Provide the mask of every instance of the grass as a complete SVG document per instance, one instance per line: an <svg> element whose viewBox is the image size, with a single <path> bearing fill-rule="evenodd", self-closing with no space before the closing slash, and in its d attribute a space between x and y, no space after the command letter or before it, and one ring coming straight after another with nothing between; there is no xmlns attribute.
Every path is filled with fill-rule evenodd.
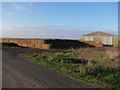
<svg viewBox="0 0 120 90"><path fill-rule="evenodd" d="M51 68L51 69L64 74L74 78L79 79L83 81L92 83L94 85L104 88L119 88L120 86L120 71L118 68L118 59L117 48L112 49L108 48L95 48L89 49L89 48L87 49L78 49L76 50L72 49L68 51L62 52L46 52L34 53L25 55L25 57L31 61L31 62L35 62L38 64L40 64L49 68Z"/></svg>
<svg viewBox="0 0 120 90"><path fill-rule="evenodd" d="M2 47L2 43L0 43L0 49Z"/></svg>

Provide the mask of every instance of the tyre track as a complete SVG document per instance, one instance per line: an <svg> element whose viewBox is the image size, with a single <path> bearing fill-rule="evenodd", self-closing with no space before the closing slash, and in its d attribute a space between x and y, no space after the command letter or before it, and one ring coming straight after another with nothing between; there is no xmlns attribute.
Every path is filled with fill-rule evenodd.
<svg viewBox="0 0 120 90"><path fill-rule="evenodd" d="M44 50L32 49L34 50L27 48L23 48L25 49L3 49L3 55L2 53L3 59L3 67L4 69L2 70L6 70L9 74L10 73L15 76L12 78L15 78L16 86L12 85L12 86L22 88L31 88L29 87L36 88L95 88L95 86L93 86L87 83L85 83L75 79L72 79L59 73L58 73L40 65L38 65L34 63L29 62L28 60L24 59L24 55L27 53L31 53L35 51L36 52L41 52L46 51L48 50ZM3 81L3 87L6 88L13 88L11 87L6 85L6 83L10 83L9 82ZM4 73L5 74L3 71L3 77L6 78L10 78L10 76L4 77ZM24 87L21 86L24 84ZM20 79L17 79L18 78Z"/></svg>

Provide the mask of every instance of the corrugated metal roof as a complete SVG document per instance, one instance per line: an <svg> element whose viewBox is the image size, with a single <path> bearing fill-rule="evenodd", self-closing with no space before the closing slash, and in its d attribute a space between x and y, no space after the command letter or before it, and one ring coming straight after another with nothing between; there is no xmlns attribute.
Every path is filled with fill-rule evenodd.
<svg viewBox="0 0 120 90"><path fill-rule="evenodd" d="M87 34L81 36L118 36L116 35L115 35L103 32L99 31L95 31L97 32L94 32Z"/></svg>

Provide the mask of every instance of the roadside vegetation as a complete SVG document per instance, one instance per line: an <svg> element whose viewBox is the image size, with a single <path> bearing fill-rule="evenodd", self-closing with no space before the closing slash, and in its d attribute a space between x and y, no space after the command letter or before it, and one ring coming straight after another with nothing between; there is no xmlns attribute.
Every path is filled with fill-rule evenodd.
<svg viewBox="0 0 120 90"><path fill-rule="evenodd" d="M105 48L101 47L103 48L94 48L76 49L72 49L62 52L46 52L34 53L25 55L26 58L35 63L40 64L58 72L62 73L71 77L82 80L82 81L89 82L94 85L104 88L116 88L120 87L120 70L118 67L118 48L108 47L110 48Z"/></svg>
<svg viewBox="0 0 120 90"><path fill-rule="evenodd" d="M0 48L2 48L2 43L0 43Z"/></svg>

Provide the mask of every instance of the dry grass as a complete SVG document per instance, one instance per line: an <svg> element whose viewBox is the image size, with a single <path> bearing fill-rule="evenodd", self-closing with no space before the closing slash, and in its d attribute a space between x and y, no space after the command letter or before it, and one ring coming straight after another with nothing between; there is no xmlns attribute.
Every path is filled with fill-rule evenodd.
<svg viewBox="0 0 120 90"><path fill-rule="evenodd" d="M78 79L85 81L90 82L101 87L108 88L113 88L120 87L120 83L119 85L120 79L119 80L120 74L120 70L118 70L118 48L110 47L101 47L99 48L88 48L76 49L72 49L62 52L47 52L33 53L29 55L26 55L26 58L32 61L37 63L48 67L56 71L75 78Z"/></svg>
<svg viewBox="0 0 120 90"><path fill-rule="evenodd" d="M113 67L118 68L118 48L114 47L97 47L95 48L88 48L74 49L70 49L71 51L78 52L77 54L82 58L86 59L89 61L89 65L92 60L93 60L98 62L103 65L107 67Z"/></svg>

